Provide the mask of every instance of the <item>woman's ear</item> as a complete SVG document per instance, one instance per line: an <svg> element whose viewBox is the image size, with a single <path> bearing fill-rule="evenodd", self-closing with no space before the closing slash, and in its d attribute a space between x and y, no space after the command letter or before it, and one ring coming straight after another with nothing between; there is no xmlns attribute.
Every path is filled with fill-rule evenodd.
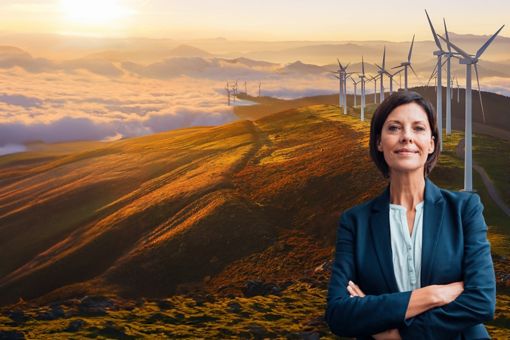
<svg viewBox="0 0 510 340"><path fill-rule="evenodd" d="M381 145L381 140L379 137L377 140L377 147L378 151L383 152L382 143Z"/></svg>
<svg viewBox="0 0 510 340"><path fill-rule="evenodd" d="M432 154L434 152L435 148L435 136L432 136L431 140L430 141L430 145L429 152L427 153Z"/></svg>

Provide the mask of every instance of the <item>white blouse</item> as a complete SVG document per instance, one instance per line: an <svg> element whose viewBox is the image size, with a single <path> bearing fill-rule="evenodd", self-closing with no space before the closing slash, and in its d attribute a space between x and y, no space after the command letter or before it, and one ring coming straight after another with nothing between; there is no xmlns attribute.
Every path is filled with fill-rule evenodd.
<svg viewBox="0 0 510 340"><path fill-rule="evenodd" d="M423 208L424 200L416 205L415 210L415 215L412 235L410 235L408 225L406 213L406 208L400 205L390 203L390 225L392 256L395 277L400 292L407 291L411 291L421 287L420 281L421 275L422 236L423 224Z"/></svg>

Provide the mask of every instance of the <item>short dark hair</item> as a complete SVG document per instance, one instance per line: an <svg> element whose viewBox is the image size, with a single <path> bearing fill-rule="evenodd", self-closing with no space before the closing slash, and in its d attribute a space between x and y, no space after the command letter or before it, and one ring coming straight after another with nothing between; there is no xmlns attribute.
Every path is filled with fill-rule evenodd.
<svg viewBox="0 0 510 340"><path fill-rule="evenodd" d="M385 178L389 178L389 168L384 158L384 154L377 149L377 145L380 140L384 123L391 112L399 106L411 103L415 103L422 107L426 113L435 143L435 148L433 153L429 154L424 169L424 176L428 176L437 162L440 152L440 142L438 136L438 130L435 116L435 112L430 102L418 93L413 91L398 91L388 97L378 106L373 115L371 121L369 149L371 158L374 162Z"/></svg>

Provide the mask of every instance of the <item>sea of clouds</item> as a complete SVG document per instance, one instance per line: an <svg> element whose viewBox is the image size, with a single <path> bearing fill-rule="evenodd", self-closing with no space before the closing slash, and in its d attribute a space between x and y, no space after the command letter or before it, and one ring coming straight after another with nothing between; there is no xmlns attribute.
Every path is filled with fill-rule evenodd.
<svg viewBox="0 0 510 340"><path fill-rule="evenodd" d="M127 62L121 63L85 59L63 62L34 58L17 53L13 57L0 59L0 155L26 150L25 143L39 141L48 143L77 140L109 140L150 134L184 127L220 125L236 120L232 107L227 105L226 82L238 81L239 90L244 90L245 80L248 94L258 95L259 81L261 84L261 95L289 99L307 96L336 93L338 86L337 80L325 71L312 73L289 71L269 63L246 61L235 62L223 59L183 58L171 58L152 64L144 65ZM488 78L482 88L506 95L510 95L509 79L504 78ZM367 91L373 88L367 84Z"/></svg>

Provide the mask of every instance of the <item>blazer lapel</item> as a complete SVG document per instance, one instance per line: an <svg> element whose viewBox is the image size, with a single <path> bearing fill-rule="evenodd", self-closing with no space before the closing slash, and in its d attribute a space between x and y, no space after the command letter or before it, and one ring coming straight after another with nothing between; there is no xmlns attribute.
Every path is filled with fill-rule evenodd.
<svg viewBox="0 0 510 340"><path fill-rule="evenodd" d="M421 281L421 288L431 284L431 270L434 263L436 250L441 231L445 207L445 202L439 189L433 182L426 178L425 193L423 216L422 254Z"/></svg>
<svg viewBox="0 0 510 340"><path fill-rule="evenodd" d="M370 227L372 235L372 238L377 255L379 264L385 280L389 292L398 292L398 288L394 273L391 244L391 238L389 220L389 205L390 199L389 185L382 194L376 198L372 207L372 213L370 217Z"/></svg>

